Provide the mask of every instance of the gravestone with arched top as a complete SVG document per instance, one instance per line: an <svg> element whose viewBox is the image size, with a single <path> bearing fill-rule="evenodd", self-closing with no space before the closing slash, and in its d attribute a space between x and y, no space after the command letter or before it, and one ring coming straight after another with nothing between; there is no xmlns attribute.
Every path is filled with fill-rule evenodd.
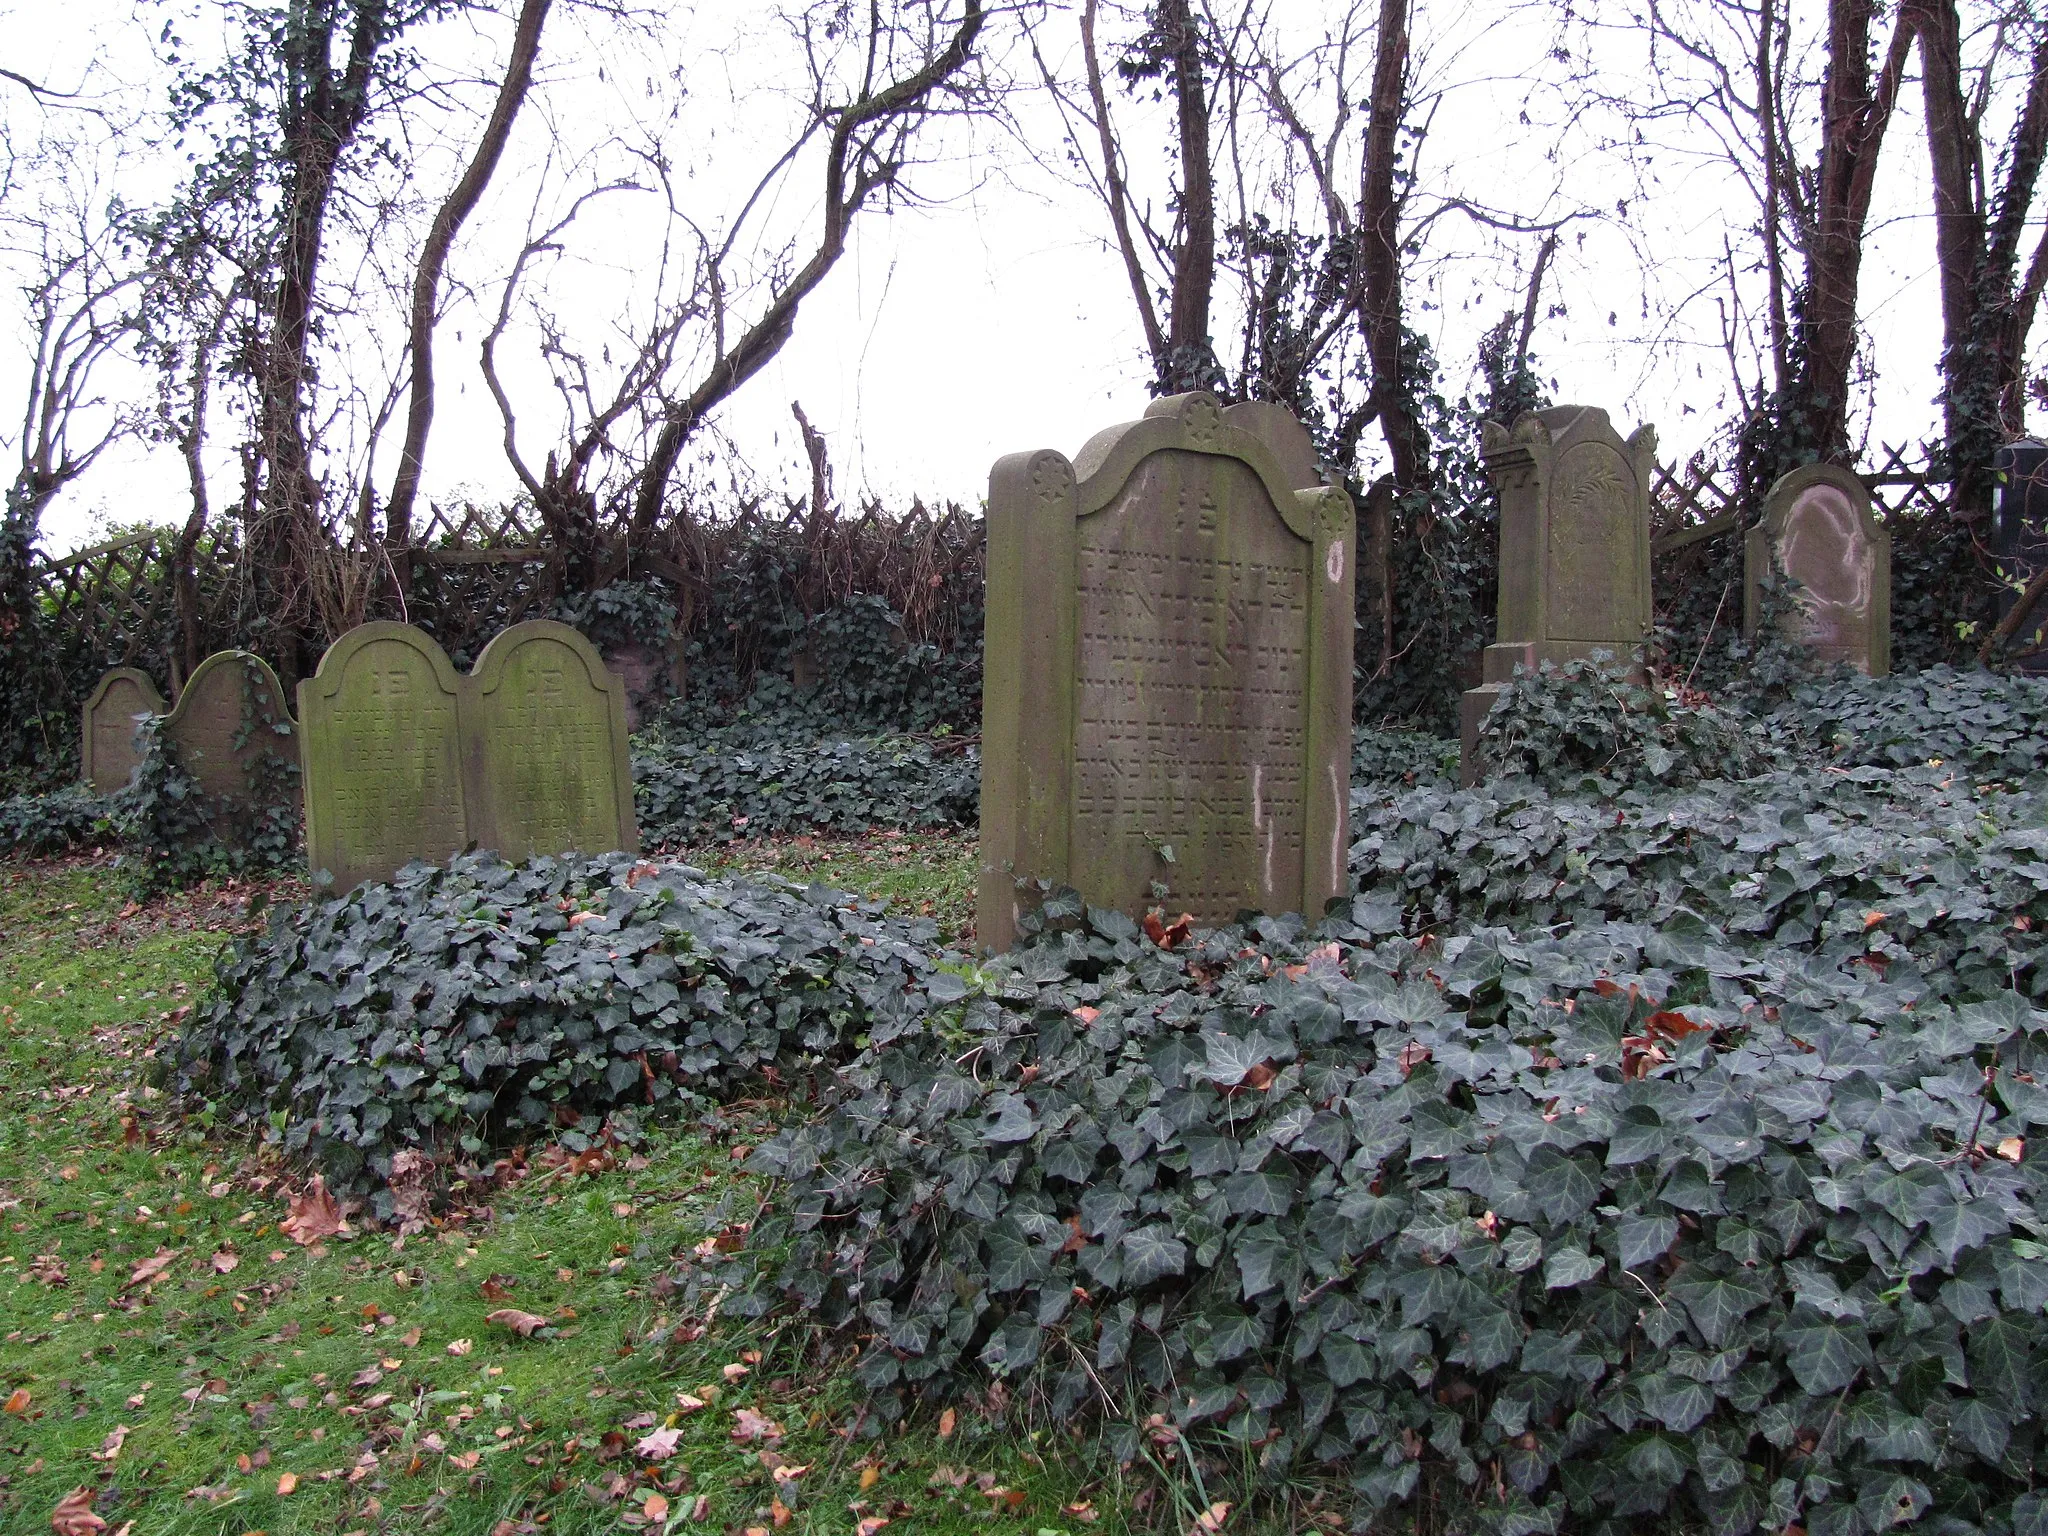
<svg viewBox="0 0 2048 1536"><path fill-rule="evenodd" d="M82 779L100 793L111 793L127 785L143 754L136 735L144 718L163 714L165 703L148 675L135 668L114 668L102 676L82 711Z"/></svg>
<svg viewBox="0 0 2048 1536"><path fill-rule="evenodd" d="M1795 469L1777 481L1766 497L1764 519L1745 536L1745 634L1754 636L1762 623L1765 578L1776 572L1794 580L1783 622L1788 637L1810 649L1818 666L1846 663L1874 677L1889 671L1890 532L1874 514L1868 489L1857 475L1836 465L1812 464Z"/></svg>
<svg viewBox="0 0 2048 1536"><path fill-rule="evenodd" d="M1009 455L994 466L989 493L978 940L988 950L1007 949L1041 882L1075 887L1090 903L1139 915L1153 905L1221 924L1245 909L1318 915L1345 887L1350 741L1354 526L1348 497L1319 483L1307 434L1277 406L1227 412L1199 392L1155 401L1142 419L1098 432L1072 461L1052 450Z"/></svg>
<svg viewBox="0 0 2048 1536"><path fill-rule="evenodd" d="M201 814L211 836L223 845L246 846L259 820L273 818L283 809L294 814L298 791L288 778L300 765L299 737L281 684L269 664L250 652L231 650L212 654L195 668L161 727L162 738L173 749L178 765L198 784Z"/></svg>

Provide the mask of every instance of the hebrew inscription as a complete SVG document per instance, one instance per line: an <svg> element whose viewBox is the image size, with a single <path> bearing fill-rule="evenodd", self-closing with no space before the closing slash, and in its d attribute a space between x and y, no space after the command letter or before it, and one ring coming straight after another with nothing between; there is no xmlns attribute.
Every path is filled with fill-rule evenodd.
<svg viewBox="0 0 2048 1536"><path fill-rule="evenodd" d="M1581 442L1561 454L1553 498L1548 580L1555 639L1611 643L1629 635L1635 587L1631 568L1638 557L1638 519L1632 512L1633 470L1621 455L1602 442Z"/></svg>
<svg viewBox="0 0 2048 1536"><path fill-rule="evenodd" d="M1078 629L1072 845L1081 886L1142 899L1167 847L1174 855L1161 873L1173 903L1205 922L1229 921L1241 909L1275 910L1301 885L1307 728L1309 550L1286 527L1258 477L1239 461L1170 451L1147 458L1112 504L1079 524Z"/></svg>
<svg viewBox="0 0 2048 1536"><path fill-rule="evenodd" d="M562 626L538 623L518 626L492 642L477 666L482 767L494 846L507 859L569 851L602 852L629 845L621 839L622 811L612 717L615 707L623 715L623 682L609 676L585 641Z"/></svg>

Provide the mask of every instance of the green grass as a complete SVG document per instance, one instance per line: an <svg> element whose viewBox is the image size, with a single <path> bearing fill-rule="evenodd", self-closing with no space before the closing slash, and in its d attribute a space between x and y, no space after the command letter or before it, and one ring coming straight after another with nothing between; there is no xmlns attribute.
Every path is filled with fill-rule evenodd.
<svg viewBox="0 0 2048 1536"><path fill-rule="evenodd" d="M947 943L972 940L978 839L973 831L891 830L855 834L779 836L765 839L711 844L679 850L674 856L714 874L775 871L795 879L826 884L864 896L888 900L896 909L934 917Z"/></svg>
<svg viewBox="0 0 2048 1536"><path fill-rule="evenodd" d="M738 1408L753 1408L787 1431L774 1454L805 1470L784 1499L788 1532L853 1532L860 1517L887 1517L897 1532L1183 1530L1187 1524L1163 1489L1144 1496L1145 1520L1127 1519L1119 1481L1094 1486L1063 1437L1007 1427L984 1406L962 1412L947 1438L929 1420L879 1440L838 1435L858 1407L852 1380L794 1363L794 1342L745 1325L685 1315L665 1282L674 1258L753 1210L749 1180L733 1172L738 1147L760 1133L736 1116L722 1129L659 1126L630 1164L590 1178L533 1171L444 1227L403 1240L373 1232L302 1248L279 1230L302 1173L180 1111L153 1083L154 1070L256 887L214 888L137 909L107 864L0 864L0 1396L22 1411L0 1413L0 1528L45 1531L58 1500L85 1486L108 1530L146 1536L377 1532L774 1531L776 1482L757 1445L733 1440ZM924 905L958 936L972 877L971 839L877 839L728 850L727 866L765 867ZM634 1455L634 1443L676 1414L678 1392L717 1387L709 1406L673 1419L681 1444L660 1464ZM501 1306L543 1315L555 1326L528 1340L484 1319ZM665 1519L645 1520L649 1495L668 1502ZM138 1266L168 1254L154 1278Z"/></svg>

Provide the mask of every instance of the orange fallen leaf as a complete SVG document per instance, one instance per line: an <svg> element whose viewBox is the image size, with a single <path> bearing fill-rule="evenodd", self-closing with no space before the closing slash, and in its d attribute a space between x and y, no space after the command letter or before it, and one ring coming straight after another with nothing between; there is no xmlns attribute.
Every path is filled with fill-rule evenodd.
<svg viewBox="0 0 2048 1536"><path fill-rule="evenodd" d="M778 1498L772 1499L771 1508L771 1517L774 1527L778 1529L786 1527L790 1522L792 1511Z"/></svg>
<svg viewBox="0 0 2048 1536"><path fill-rule="evenodd" d="M1227 1502L1215 1502L1198 1515L1189 1529L1189 1536L1208 1536L1222 1528L1233 1506Z"/></svg>
<svg viewBox="0 0 2048 1536"><path fill-rule="evenodd" d="M949 1439L954 1432L957 1424L957 1417L955 1409L948 1407L941 1413L938 1424L938 1435L941 1440Z"/></svg>
<svg viewBox="0 0 2048 1536"><path fill-rule="evenodd" d="M547 1319L532 1313L512 1308L501 1308L486 1315L485 1322L509 1328L523 1338L530 1338L538 1330L547 1326Z"/></svg>
<svg viewBox="0 0 2048 1536"><path fill-rule="evenodd" d="M879 1482L881 1475L880 1470L877 1466L870 1464L862 1469L859 1483L860 1489L864 1492L872 1488Z"/></svg>
<svg viewBox="0 0 2048 1536"><path fill-rule="evenodd" d="M403 1347L410 1348L416 1347L420 1343L422 1336L422 1328L414 1327L401 1336L399 1342Z"/></svg>
<svg viewBox="0 0 2048 1536"><path fill-rule="evenodd" d="M330 1237L346 1235L347 1229L340 1205L326 1188L323 1175L316 1174L310 1187L303 1193L290 1197L288 1214L279 1224L279 1229L301 1246L309 1246Z"/></svg>
<svg viewBox="0 0 2048 1536"><path fill-rule="evenodd" d="M289 1496L296 1491L299 1481L298 1474L291 1472L285 1472L279 1476L276 1487L276 1491L279 1498Z"/></svg>
<svg viewBox="0 0 2048 1536"><path fill-rule="evenodd" d="M7 1398L3 1406L6 1413L14 1415L21 1415L26 1413L32 1402L31 1394L25 1386L14 1390Z"/></svg>
<svg viewBox="0 0 2048 1536"><path fill-rule="evenodd" d="M649 1522L659 1522L667 1517L670 1507L669 1500L663 1495L657 1492L649 1491L642 1505L642 1513Z"/></svg>
<svg viewBox="0 0 2048 1536"><path fill-rule="evenodd" d="M92 1511L96 1491L88 1486L82 1486L65 1495L56 1506L51 1516L50 1525L56 1536L96 1536L107 1529L106 1522Z"/></svg>

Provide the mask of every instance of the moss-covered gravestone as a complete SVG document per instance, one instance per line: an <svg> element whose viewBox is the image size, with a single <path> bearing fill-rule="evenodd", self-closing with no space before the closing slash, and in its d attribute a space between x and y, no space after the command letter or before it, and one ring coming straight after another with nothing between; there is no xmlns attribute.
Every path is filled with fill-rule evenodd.
<svg viewBox="0 0 2048 1536"><path fill-rule="evenodd" d="M605 667L599 653L583 635L565 624L539 619L518 624L494 638L479 657L468 683L473 711L470 746L474 788L471 829L476 841L510 859L574 850L590 853L637 849L626 721L625 680Z"/></svg>
<svg viewBox="0 0 2048 1536"><path fill-rule="evenodd" d="M314 676L298 687L305 742L306 836L309 868L331 874L339 891L370 879L387 879L415 857L439 862L469 842L459 701L461 681L441 647L420 629L380 620L349 631L325 653Z"/></svg>
<svg viewBox="0 0 2048 1536"><path fill-rule="evenodd" d="M142 751L137 736L142 717L161 715L166 707L152 680L140 670L124 667L108 671L99 681L82 712L82 779L100 793L111 793L124 787L141 761Z"/></svg>
<svg viewBox="0 0 2048 1536"><path fill-rule="evenodd" d="M307 743L306 801L308 866L332 875L338 890L391 876L414 859L438 863L473 843L516 860L535 855L636 849L622 679L606 670L596 650L573 628L547 620L514 625L489 643L469 677L460 676L433 637L411 626L381 620L352 630L333 645L299 693Z"/></svg>
<svg viewBox="0 0 2048 1536"><path fill-rule="evenodd" d="M1765 580L1775 572L1797 582L1783 621L1788 638L1809 648L1821 667L1844 662L1874 677L1889 671L1890 531L1874 514L1868 490L1856 474L1834 465L1813 464L1791 471L1776 483L1766 497L1763 521L1747 532L1745 542L1745 633L1754 636L1763 618Z"/></svg>
<svg viewBox="0 0 2048 1536"><path fill-rule="evenodd" d="M1317 485L1305 432L1268 410L1231 417L1204 393L1157 400L1142 419L1098 433L1072 462L1052 450L1006 456L993 468L989 495L978 935L985 948L1007 949L1039 881L1076 887L1090 903L1137 915L1156 905L1214 924L1247 909L1317 914L1344 889L1350 733L1354 542L1352 508L1342 492Z"/></svg>
<svg viewBox="0 0 2048 1536"><path fill-rule="evenodd" d="M1604 651L1626 664L1652 626L1649 506L1655 451L1655 430L1645 424L1624 441L1599 408L1563 406L1524 414L1510 431L1488 421L1482 431L1483 460L1501 500L1497 638L1483 653L1481 686L1464 693L1461 714L1465 781L1477 776L1476 744L1480 725L1520 665L1531 670L1546 662L1561 664Z"/></svg>
<svg viewBox="0 0 2048 1536"><path fill-rule="evenodd" d="M258 830L258 821L269 822L298 798L291 777L300 765L299 738L280 682L267 662L246 651L223 651L209 656L194 670L160 729L161 739L170 747L178 767L195 782L207 831L222 846L245 846Z"/></svg>

